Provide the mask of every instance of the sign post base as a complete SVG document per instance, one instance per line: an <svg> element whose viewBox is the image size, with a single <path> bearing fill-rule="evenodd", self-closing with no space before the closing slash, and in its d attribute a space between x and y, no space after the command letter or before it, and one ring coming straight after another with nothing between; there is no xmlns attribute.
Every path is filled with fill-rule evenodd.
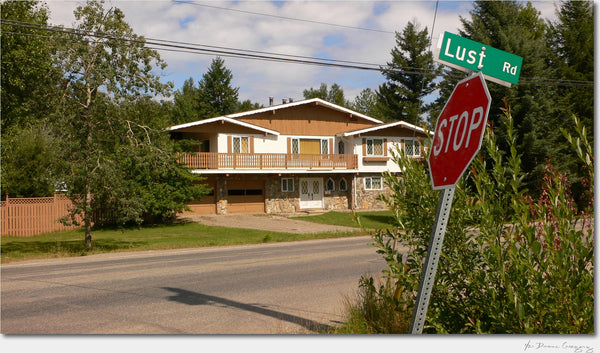
<svg viewBox="0 0 600 353"><path fill-rule="evenodd" d="M419 290L413 312L413 316L410 328L410 334L420 334L422 333L428 307L429 301L437 270L438 262L441 251L447 225L449 217L455 189L455 186L442 189L434 223L434 227L432 233L425 262L425 265L420 282Z"/></svg>

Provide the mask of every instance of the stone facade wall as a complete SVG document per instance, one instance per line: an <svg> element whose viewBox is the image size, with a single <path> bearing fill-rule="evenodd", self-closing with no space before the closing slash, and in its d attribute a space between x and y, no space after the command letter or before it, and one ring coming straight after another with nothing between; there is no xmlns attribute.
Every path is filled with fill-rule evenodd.
<svg viewBox="0 0 600 353"><path fill-rule="evenodd" d="M273 175L269 175L266 180L265 193L266 198L265 201L265 205L266 213L294 213L300 211L298 185L299 181L298 177L294 175L277 176ZM281 179L283 178L294 178L294 190L291 192L282 192Z"/></svg>
<svg viewBox="0 0 600 353"><path fill-rule="evenodd" d="M374 174L370 175L362 175L356 177L356 193L357 209L366 210L379 210L388 209L387 204L383 201L378 199L381 194L386 195L390 193L390 189L385 185L382 178L382 186L381 190L365 190L364 181L366 177L381 177L381 174Z"/></svg>
<svg viewBox="0 0 600 353"><path fill-rule="evenodd" d="M383 185L381 190L364 190L364 177L378 177L382 176L376 173L371 175L364 175L356 176L349 174L316 175L298 174L272 175L236 175L230 176L220 175L214 176L216 203L217 214L227 214L227 187L228 181L260 181L264 183L265 209L266 213L293 213L303 211L300 207L300 178L323 178L323 210L347 210L351 209L366 210L379 210L387 208L386 202L377 199L380 195L389 193L390 189ZM282 192L282 178L292 178L294 182L294 190L290 192ZM325 191L329 178L334 182L334 191ZM346 182L346 190L340 190L340 182L343 178ZM353 198L356 194L356 206ZM356 186L352 185L356 180Z"/></svg>

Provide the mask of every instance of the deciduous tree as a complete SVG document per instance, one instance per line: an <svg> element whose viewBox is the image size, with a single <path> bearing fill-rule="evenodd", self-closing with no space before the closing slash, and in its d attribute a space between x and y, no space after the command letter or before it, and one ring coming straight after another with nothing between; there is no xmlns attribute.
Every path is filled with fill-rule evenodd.
<svg viewBox="0 0 600 353"><path fill-rule="evenodd" d="M138 109L145 96L165 95L169 93L170 85L161 82L156 70L166 66L156 51L145 47L144 38L134 34L130 26L125 22L124 15L118 8L104 8L102 1L90 1L74 10L76 20L75 31L62 37L64 45L58 54L65 79L62 91L63 100L59 106L56 132L60 137L61 147L66 165L64 177L69 195L75 206L72 212L73 220L81 215L85 229L86 249L92 248L91 235L92 217L105 206L111 207L112 217L120 223L134 222L141 223L143 215L155 209L156 201L169 204L162 213L172 213L184 207L183 202L199 196L201 191L192 186L190 181L193 177L183 172L168 144L164 143L164 133L149 125L134 107ZM189 187L180 189L176 197L172 197L173 185L183 185L188 182Z"/></svg>

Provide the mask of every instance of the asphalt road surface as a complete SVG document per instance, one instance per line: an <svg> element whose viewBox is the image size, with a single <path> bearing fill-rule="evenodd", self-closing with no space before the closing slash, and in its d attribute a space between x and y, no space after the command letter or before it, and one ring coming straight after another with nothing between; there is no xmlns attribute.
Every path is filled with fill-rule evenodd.
<svg viewBox="0 0 600 353"><path fill-rule="evenodd" d="M367 245L372 240L368 237L347 238L283 243L192 249L106 254L64 259L38 260L1 265L1 311L0 330L2 334L310 334L337 325L343 318L344 298L355 296L361 274L377 275L386 266L375 248Z"/></svg>

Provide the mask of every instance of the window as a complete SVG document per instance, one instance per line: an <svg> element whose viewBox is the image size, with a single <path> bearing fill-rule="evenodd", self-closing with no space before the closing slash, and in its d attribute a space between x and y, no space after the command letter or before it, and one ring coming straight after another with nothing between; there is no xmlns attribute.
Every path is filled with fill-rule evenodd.
<svg viewBox="0 0 600 353"><path fill-rule="evenodd" d="M232 140L232 153L248 153L250 152L249 145L250 145L249 141L249 137L233 137Z"/></svg>
<svg viewBox="0 0 600 353"><path fill-rule="evenodd" d="M344 142L340 140L338 143L338 153L341 154L345 154L345 146Z"/></svg>
<svg viewBox="0 0 600 353"><path fill-rule="evenodd" d="M290 153L293 154L329 154L329 139L305 139L291 138Z"/></svg>
<svg viewBox="0 0 600 353"><path fill-rule="evenodd" d="M281 181L281 191L284 192L293 192L294 190L294 179L292 178L282 178Z"/></svg>
<svg viewBox="0 0 600 353"><path fill-rule="evenodd" d="M291 142L291 153L294 154L300 154L299 139L292 139Z"/></svg>
<svg viewBox="0 0 600 353"><path fill-rule="evenodd" d="M418 140L405 140L404 143L404 152L406 156L413 157L419 157L421 156L421 152L420 145Z"/></svg>
<svg viewBox="0 0 600 353"><path fill-rule="evenodd" d="M325 139L324 139L322 140L321 141L321 154L328 154L329 152L329 141Z"/></svg>
<svg viewBox="0 0 600 353"><path fill-rule="evenodd" d="M342 191L347 191L348 186L347 185L347 181L343 178L342 178L339 183L339 190Z"/></svg>
<svg viewBox="0 0 600 353"><path fill-rule="evenodd" d="M335 187L335 183L333 179L332 178L328 178L325 189L326 192L330 192L334 191Z"/></svg>
<svg viewBox="0 0 600 353"><path fill-rule="evenodd" d="M382 182L381 177L365 177L364 182L365 191L366 190L381 190L382 188Z"/></svg>
<svg viewBox="0 0 600 353"><path fill-rule="evenodd" d="M383 139L367 139L366 142L366 154L370 156L383 156L384 154L384 143Z"/></svg>

